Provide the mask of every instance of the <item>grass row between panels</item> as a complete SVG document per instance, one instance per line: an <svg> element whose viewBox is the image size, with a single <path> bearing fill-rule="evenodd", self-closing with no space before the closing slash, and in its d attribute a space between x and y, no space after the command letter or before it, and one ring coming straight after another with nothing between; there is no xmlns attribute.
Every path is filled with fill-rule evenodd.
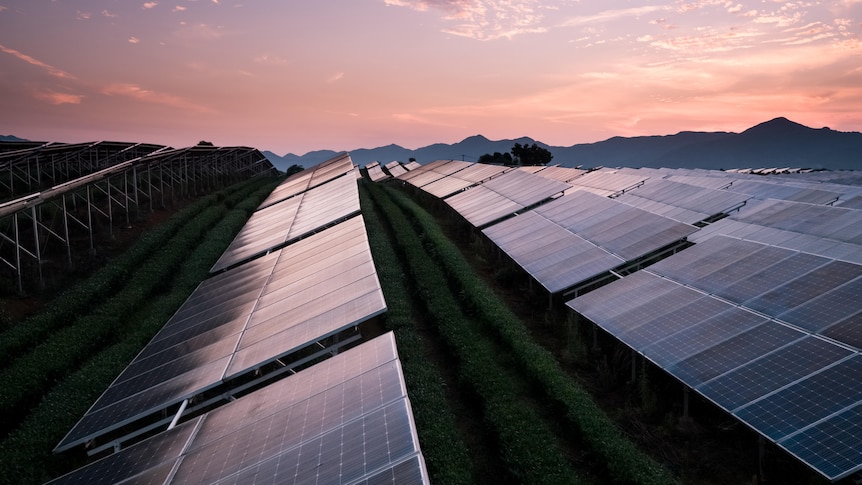
<svg viewBox="0 0 862 485"><path fill-rule="evenodd" d="M51 453L52 449L121 371L140 351L184 302L188 296L207 275L214 262L218 259L247 220L250 213L273 189L272 183L261 186L259 182L238 193L241 201L208 231L204 238L165 281L164 292L147 301L146 305L128 318L134 323L122 340L107 347L92 356L76 371L61 381L46 394L25 421L0 443L0 456L4 457L5 474L0 474L0 483L19 484L40 483L69 471L84 463L76 463L64 456L56 456Z"/></svg>
<svg viewBox="0 0 862 485"><path fill-rule="evenodd" d="M426 303L425 311L454 356L462 384L474 392L482 405L484 418L490 433L494 433L507 473L519 483L543 483L554 484L583 482L578 472L571 465L553 432L534 408L525 402L525 397L519 390L518 377L499 361L507 357L498 353L493 345L479 329L478 325L463 314L437 262L429 256L421 240L401 210L385 194L371 193L375 201L389 219L395 239L403 252L420 298Z"/></svg>
<svg viewBox="0 0 862 485"><path fill-rule="evenodd" d="M43 339L41 343L0 371L0 382L5 383L0 389L0 413L8 418L4 420L2 431L7 431L20 422L48 389L100 349L121 339L134 326L129 316L156 294L162 292L164 284L200 242L203 237L227 212L226 201L221 204L212 205L186 223L154 253L140 264L134 272L130 273L125 285L115 293L107 296L101 304L91 307L90 311L70 320L68 324Z"/></svg>
<svg viewBox="0 0 862 485"><path fill-rule="evenodd" d="M13 359L39 344L45 336L56 329L60 328L124 285L129 276L149 257L160 248L182 228L205 210L238 193L243 193L246 187L252 186L256 181L252 180L236 184L217 193L205 196L179 211L163 224L142 234L136 243L108 264L97 270L84 280L64 291L45 305L38 313L4 330L0 335L0 355L6 356L0 363L0 368L8 366Z"/></svg>
<svg viewBox="0 0 862 485"><path fill-rule="evenodd" d="M364 185L360 185L360 199L374 261L387 304L387 311L383 318L386 328L394 332L420 441L432 483L452 485L476 483L476 473L467 448L458 433L455 418L448 405L444 389L444 382L438 370L426 360L423 340L417 331L412 316L412 299L408 291L408 281L396 252L386 235L386 230L369 197Z"/></svg>
<svg viewBox="0 0 862 485"><path fill-rule="evenodd" d="M665 468L643 452L617 428L613 422L600 408L585 389L567 375L559 365L554 356L534 340L518 317L512 313L501 298L489 288L471 266L456 245L451 242L430 214L402 193L387 187L387 191L399 206L406 211L424 234L437 260L446 267L447 283L454 283L459 290L458 294L485 324L494 329L526 372L536 381L547 396L565 410L565 417L575 429L580 431L582 438L605 463L611 476L618 482L661 485L678 483L677 479Z"/></svg>

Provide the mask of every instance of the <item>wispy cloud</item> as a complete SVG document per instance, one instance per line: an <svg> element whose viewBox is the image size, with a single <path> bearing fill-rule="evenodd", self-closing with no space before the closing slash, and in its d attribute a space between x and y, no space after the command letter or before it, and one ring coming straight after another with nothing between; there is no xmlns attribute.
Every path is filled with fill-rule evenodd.
<svg viewBox="0 0 862 485"><path fill-rule="evenodd" d="M68 73L60 69L38 60L30 56L0 44L0 51L4 52L32 65L42 68L52 76L63 79L75 79L75 77Z"/></svg>
<svg viewBox="0 0 862 485"><path fill-rule="evenodd" d="M159 2L153 1L149 2L145 2L142 7L142 8L147 9L151 9L157 6Z"/></svg>
<svg viewBox="0 0 862 485"><path fill-rule="evenodd" d="M114 18L118 17L118 14L110 12L106 9L105 9L101 11L101 15L104 17L109 18Z"/></svg>
<svg viewBox="0 0 862 485"><path fill-rule="evenodd" d="M182 22L180 24L182 28L175 33L181 39L188 41L213 41L219 39L225 34L220 26L213 26L205 23L189 24Z"/></svg>
<svg viewBox="0 0 862 485"><path fill-rule="evenodd" d="M126 83L116 83L105 86L101 90L101 94L109 96L120 96L144 102L204 113L211 113L215 111L210 108L196 103L188 99L178 96L166 93L162 93L146 89L136 84Z"/></svg>
<svg viewBox="0 0 862 485"><path fill-rule="evenodd" d="M88 20L91 18L92 14L89 12L84 12L78 11L76 17L77 20Z"/></svg>
<svg viewBox="0 0 862 485"><path fill-rule="evenodd" d="M285 59L275 55L271 55L267 53L259 55L254 58L254 62L259 64L270 65L285 65L289 63L289 61Z"/></svg>
<svg viewBox="0 0 862 485"><path fill-rule="evenodd" d="M172 12L180 12L185 11L188 9L185 7L180 5L176 5L172 10Z"/></svg>
<svg viewBox="0 0 862 485"><path fill-rule="evenodd" d="M579 26L591 24L602 23L632 17L639 17L658 12L673 10L672 7L660 5L621 9L606 10L593 15L571 17L562 22L561 26L568 27ZM662 19L654 22L665 22Z"/></svg>
<svg viewBox="0 0 862 485"><path fill-rule="evenodd" d="M328 78L326 82L330 84L337 82L344 78L345 74L344 72L338 72Z"/></svg>
<svg viewBox="0 0 862 485"><path fill-rule="evenodd" d="M542 7L538 0L527 0L516 2L509 0L384 0L386 5L411 8L423 12L434 10L441 12L444 20L454 23L455 25L443 29L444 33L486 41L513 37L522 34L544 32L549 29L542 24L544 17L541 12Z"/></svg>
<svg viewBox="0 0 862 485"><path fill-rule="evenodd" d="M656 37L649 35L638 37L636 41L647 43L654 47L684 53L688 55L700 55L706 53L712 53L727 52L740 49L745 49L753 47L752 39L765 35L757 31L719 31L715 29L708 29L697 35L688 35Z"/></svg>
<svg viewBox="0 0 862 485"><path fill-rule="evenodd" d="M130 38L129 36L128 42L132 44L138 44L140 41L140 39L136 37L132 36Z"/></svg>
<svg viewBox="0 0 862 485"><path fill-rule="evenodd" d="M83 96L81 95L66 93L62 93L45 89L44 91L38 91L33 93L33 96L37 99L54 105L69 104L74 104L76 105L81 103Z"/></svg>

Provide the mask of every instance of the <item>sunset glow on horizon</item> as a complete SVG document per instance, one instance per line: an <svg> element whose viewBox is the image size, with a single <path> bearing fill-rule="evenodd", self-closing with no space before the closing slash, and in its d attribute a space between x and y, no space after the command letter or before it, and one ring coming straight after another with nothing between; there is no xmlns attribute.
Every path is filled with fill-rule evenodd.
<svg viewBox="0 0 862 485"><path fill-rule="evenodd" d="M557 147L599 141L615 136L665 135L683 131L738 131L779 116L816 128L826 126L839 131L862 131L862 0L816 1L689 1L333 0L327 1L217 0L128 1L122 0L0 0L0 134L42 141L136 141L184 147L202 140L300 155L318 149L348 150L394 144L413 149L439 142L453 143L478 133L494 140L527 136Z"/></svg>

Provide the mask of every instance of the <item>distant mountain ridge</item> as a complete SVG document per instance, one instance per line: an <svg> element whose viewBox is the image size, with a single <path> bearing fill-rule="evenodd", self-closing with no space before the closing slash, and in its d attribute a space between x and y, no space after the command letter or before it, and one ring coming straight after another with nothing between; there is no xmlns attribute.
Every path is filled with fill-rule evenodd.
<svg viewBox="0 0 862 485"><path fill-rule="evenodd" d="M862 170L862 132L841 132L825 128L816 129L779 117L754 126L740 133L728 132L701 132L683 131L672 135L628 137L613 137L603 141L569 146L551 146L527 137L510 140L490 140L481 135L475 135L453 144L439 143L412 150L394 144L371 149L361 148L349 152L354 163L361 166L374 161L385 163L395 160L406 162L413 157L421 164L440 159L475 161L484 153L509 152L515 143L528 144L534 143L551 151L554 156L551 163L572 167L576 166L693 168L713 169L783 167L841 170ZM269 151L263 152L277 168L283 171L291 165L298 164L308 168L334 156L337 152L329 150L319 150L300 156L292 154L279 156Z"/></svg>

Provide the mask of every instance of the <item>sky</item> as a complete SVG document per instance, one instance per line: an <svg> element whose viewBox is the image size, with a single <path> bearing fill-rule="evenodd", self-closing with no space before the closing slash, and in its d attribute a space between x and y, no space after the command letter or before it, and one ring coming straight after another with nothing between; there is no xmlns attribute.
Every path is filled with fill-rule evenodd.
<svg viewBox="0 0 862 485"><path fill-rule="evenodd" d="M397 144L412 150L435 143L455 143L478 133L496 141L527 136L555 147L594 142L617 136L667 135L683 131L741 131L780 115L814 128L826 126L839 131L862 131L862 0L814 1L757 0L753 1L325 0L0 0L0 134L35 140L73 143L104 140L155 143L180 148L206 140L220 146L242 146L300 155L318 149L347 150Z"/></svg>

